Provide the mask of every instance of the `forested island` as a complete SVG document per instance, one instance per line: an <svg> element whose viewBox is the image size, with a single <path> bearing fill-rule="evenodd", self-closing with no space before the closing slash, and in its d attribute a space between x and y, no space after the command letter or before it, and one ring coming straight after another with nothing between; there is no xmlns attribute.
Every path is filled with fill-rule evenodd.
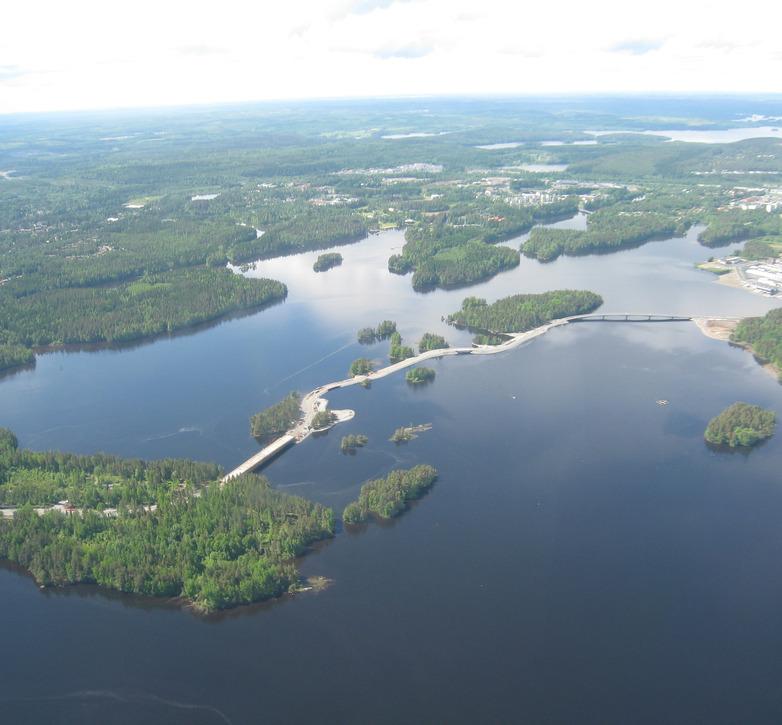
<svg viewBox="0 0 782 725"><path fill-rule="evenodd" d="M741 402L737 402L727 408L709 422L704 435L706 441L712 445L733 447L751 447L772 436L775 428L776 416L774 412L757 406Z"/></svg>
<svg viewBox="0 0 782 725"><path fill-rule="evenodd" d="M376 328L372 327L367 327L361 328L358 332L357 337L359 344L372 344L380 340L384 340L396 334L396 322L389 320L383 320Z"/></svg>
<svg viewBox="0 0 782 725"><path fill-rule="evenodd" d="M538 294L519 294L500 299L489 305L484 298L468 297L463 300L461 310L448 316L447 322L456 326L492 333L520 333L539 327L553 320L592 312L604 302L598 294L589 291L567 290L557 290Z"/></svg>
<svg viewBox="0 0 782 725"><path fill-rule="evenodd" d="M782 309L772 309L764 317L752 317L741 320L731 335L731 341L749 347L754 354L763 362L773 365L778 376L782 379Z"/></svg>
<svg viewBox="0 0 782 725"><path fill-rule="evenodd" d="M390 343L389 360L393 364L415 356L415 354L412 348L413 347L402 345L403 340L401 334L395 331L391 336Z"/></svg>
<svg viewBox="0 0 782 725"><path fill-rule="evenodd" d="M409 502L420 497L433 485L437 478L437 470L429 465L419 465L407 470L402 469L391 471L386 478L369 481L362 486L358 500L350 503L344 509L342 518L345 524L357 524L367 521L371 515L381 519L388 519L398 516L406 509Z"/></svg>
<svg viewBox="0 0 782 725"><path fill-rule="evenodd" d="M206 612L275 597L295 587L299 579L292 561L312 543L334 534L334 515L329 508L272 490L264 477L247 474L222 487L217 480L221 472L216 466L188 461L147 462L102 455L87 456L19 450L13 433L2 429L0 433L0 496L4 502L25 503L12 518L0 518L0 557L26 567L41 585L91 583L124 592L160 597L181 597ZM40 515L32 508L63 496L80 509L70 515L56 510ZM117 511L106 515L102 509L112 503Z"/></svg>
<svg viewBox="0 0 782 725"><path fill-rule="evenodd" d="M347 453L354 454L358 448L363 447L368 443L368 436L361 434L350 434L342 437L340 445L340 448L343 453Z"/></svg>
<svg viewBox="0 0 782 725"><path fill-rule="evenodd" d="M374 370L374 366L371 360L364 358L358 358L351 363L349 371L350 376L353 377L367 375Z"/></svg>
<svg viewBox="0 0 782 725"><path fill-rule="evenodd" d="M313 270L316 272L321 272L326 271L334 267L342 264L343 258L340 253L326 253L319 255L316 261L313 265Z"/></svg>
<svg viewBox="0 0 782 725"><path fill-rule="evenodd" d="M414 367L406 372L406 376L405 377L408 384L415 385L419 385L428 383L434 380L436 374L433 369L425 367Z"/></svg>
<svg viewBox="0 0 782 725"><path fill-rule="evenodd" d="M251 435L256 438L277 437L288 431L297 421L301 414L301 397L298 392L292 391L283 400L267 408L252 416L250 421Z"/></svg>
<svg viewBox="0 0 782 725"><path fill-rule="evenodd" d="M425 332L418 344L419 353L423 353L431 350L440 349L445 349L449 347L449 344L443 336L432 333Z"/></svg>

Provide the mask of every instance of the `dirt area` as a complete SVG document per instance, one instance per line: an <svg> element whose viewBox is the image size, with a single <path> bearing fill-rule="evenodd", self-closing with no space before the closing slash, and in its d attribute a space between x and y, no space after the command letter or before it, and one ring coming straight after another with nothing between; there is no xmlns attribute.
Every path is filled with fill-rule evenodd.
<svg viewBox="0 0 782 725"><path fill-rule="evenodd" d="M736 319L721 319L695 318L694 321L703 334L711 338L724 341L729 341L731 335L740 320Z"/></svg>

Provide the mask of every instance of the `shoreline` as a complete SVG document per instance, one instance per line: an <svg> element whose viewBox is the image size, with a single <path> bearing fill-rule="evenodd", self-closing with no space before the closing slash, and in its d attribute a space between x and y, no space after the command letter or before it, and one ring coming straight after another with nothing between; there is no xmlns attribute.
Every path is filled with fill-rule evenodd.
<svg viewBox="0 0 782 725"><path fill-rule="evenodd" d="M735 347L740 348L752 355L757 364L776 379L782 382L782 370L774 363L766 362L758 355L750 344L731 340L732 333L742 318L693 318L693 321L701 332L709 338L725 342Z"/></svg>

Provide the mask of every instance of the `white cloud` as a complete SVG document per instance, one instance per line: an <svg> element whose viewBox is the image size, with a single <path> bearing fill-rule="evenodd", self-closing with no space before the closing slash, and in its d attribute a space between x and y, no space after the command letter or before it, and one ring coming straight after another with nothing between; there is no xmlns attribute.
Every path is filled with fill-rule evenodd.
<svg viewBox="0 0 782 725"><path fill-rule="evenodd" d="M255 3L233 0L216 3L199 0L138 0L130 5L82 0L40 0L35 3L10 3L4 10L4 32L0 44L0 112L316 97L497 93L514 94L631 91L778 92L782 68L776 23L762 21L778 16L777 0L758 0L750 13L742 13L726 0L660 0L644 15L625 0L564 0L558 3L510 3L503 0L348 0L295 0Z"/></svg>

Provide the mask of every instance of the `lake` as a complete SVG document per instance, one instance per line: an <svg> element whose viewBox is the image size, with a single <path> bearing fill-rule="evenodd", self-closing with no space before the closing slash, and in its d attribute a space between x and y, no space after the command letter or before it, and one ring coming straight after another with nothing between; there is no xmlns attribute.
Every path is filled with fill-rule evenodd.
<svg viewBox="0 0 782 725"><path fill-rule="evenodd" d="M782 411L782 388L743 351L702 336L692 324L598 324L563 327L502 356L449 358L433 363L435 383L413 390L400 375L328 395L335 408L354 408L354 420L290 450L265 470L275 487L341 508L356 495L362 482L397 467L431 462L441 474L434 488L397 521L340 534L301 561L301 572L334 580L327 589L204 619L163 603L99 592L90 587L40 591L29 576L0 568L0 608L5 656L0 665L0 712L6 722L136 723L374 722L689 723L778 722L780 703L782 500L779 470L782 441L776 436L747 455L713 452L701 440L707 420L736 399ZM319 275L311 270L319 251L262 262L246 273L283 280L290 288L286 303L197 332L132 348L43 355L35 368L0 380L1 423L15 430L24 446L145 456L189 456L233 466L258 448L248 434L248 416L289 392L343 377L352 358L387 356L387 342L363 348L354 342L357 328L393 318L409 343L428 330L446 335L453 345L470 339L441 321L469 294L488 298L565 287L592 289L605 297L604 310L713 315L762 314L775 302L718 284L693 266L714 253L696 242L697 228L686 236L608 255L562 257L549 265L523 258L519 267L469 289L414 293L408 278L388 274L385 260L403 244L402 232L385 232L340 250L344 265ZM433 428L400 447L387 441L395 427L430 422ZM338 452L341 435L364 432L370 443L353 457ZM583 214L558 225L582 228Z"/></svg>

